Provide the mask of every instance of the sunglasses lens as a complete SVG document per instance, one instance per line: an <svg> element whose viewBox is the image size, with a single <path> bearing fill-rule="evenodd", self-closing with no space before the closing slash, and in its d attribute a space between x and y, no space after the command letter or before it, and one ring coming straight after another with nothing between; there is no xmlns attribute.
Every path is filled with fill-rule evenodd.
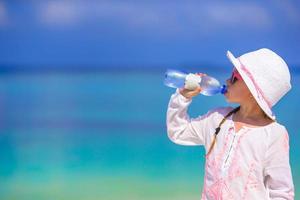
<svg viewBox="0 0 300 200"><path fill-rule="evenodd" d="M235 77L233 79L233 83L235 83L238 79Z"/></svg>
<svg viewBox="0 0 300 200"><path fill-rule="evenodd" d="M230 80L231 84L234 84L236 81L241 79L240 75L239 75L238 71L234 70L231 75Z"/></svg>
<svg viewBox="0 0 300 200"><path fill-rule="evenodd" d="M230 81L232 84L236 82L238 80L234 73L232 73L230 80Z"/></svg>
<svg viewBox="0 0 300 200"><path fill-rule="evenodd" d="M234 74L232 73L230 80L231 83L234 83Z"/></svg>

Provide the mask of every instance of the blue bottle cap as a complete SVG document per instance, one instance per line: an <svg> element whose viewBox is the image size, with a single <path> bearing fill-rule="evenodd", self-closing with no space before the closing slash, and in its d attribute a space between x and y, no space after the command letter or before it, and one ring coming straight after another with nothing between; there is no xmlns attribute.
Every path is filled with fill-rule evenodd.
<svg viewBox="0 0 300 200"><path fill-rule="evenodd" d="M221 90L221 94L225 94L227 91L227 86L226 85L222 85Z"/></svg>

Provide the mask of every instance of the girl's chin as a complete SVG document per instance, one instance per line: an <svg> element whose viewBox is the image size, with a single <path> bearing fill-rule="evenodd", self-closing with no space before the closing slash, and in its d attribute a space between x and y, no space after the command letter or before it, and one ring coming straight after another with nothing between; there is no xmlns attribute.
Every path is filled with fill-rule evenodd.
<svg viewBox="0 0 300 200"><path fill-rule="evenodd" d="M228 97L228 92L224 93L224 95L227 99Z"/></svg>
<svg viewBox="0 0 300 200"><path fill-rule="evenodd" d="M226 100L226 101L230 103L231 102L229 96L228 97L228 93L227 91L224 95L224 96Z"/></svg>

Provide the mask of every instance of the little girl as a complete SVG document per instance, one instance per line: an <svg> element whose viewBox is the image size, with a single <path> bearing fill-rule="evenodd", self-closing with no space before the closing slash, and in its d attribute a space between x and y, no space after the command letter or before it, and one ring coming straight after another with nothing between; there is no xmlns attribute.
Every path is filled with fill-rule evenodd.
<svg viewBox="0 0 300 200"><path fill-rule="evenodd" d="M221 107L211 110L207 114L191 120L186 112L193 98L201 92L200 86L196 90L179 89L172 95L168 106L167 117L167 129L169 138L175 143L183 145L204 145L206 152L204 186L202 194L202 200L243 200L286 199L290 200L294 199L294 189L289 159L289 140L288 133L285 127L277 122L274 114L271 109L291 88L290 81L290 75L288 67L282 58L269 49L260 49L235 58L228 50L227 55L234 66L231 78L226 81L228 89L225 95L227 102L240 104L237 108L227 107Z"/></svg>

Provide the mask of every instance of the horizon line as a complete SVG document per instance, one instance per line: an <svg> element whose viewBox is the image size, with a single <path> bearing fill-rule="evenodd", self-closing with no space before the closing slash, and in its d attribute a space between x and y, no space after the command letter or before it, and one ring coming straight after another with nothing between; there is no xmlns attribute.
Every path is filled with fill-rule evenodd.
<svg viewBox="0 0 300 200"><path fill-rule="evenodd" d="M39 67L35 65L28 66L24 67L20 65L9 65L5 64L5 65L0 66L0 74L20 74L27 73L32 74L36 73L40 74L47 73L78 73L101 72L108 72L106 73L112 72L116 73L120 72L124 73L125 72L144 72L151 73L160 72L164 71L168 69L175 69L189 71L193 72L193 71L197 72L199 69L207 71L213 71L217 70L221 72L226 72L231 71L229 67L224 65L202 64L191 64L173 65L174 67L169 66L165 65L154 65L146 64L148 65L143 64L139 65L128 65L128 64L120 66L121 65L60 65L40 65L43 67ZM290 65L289 69L291 73L300 73L300 65Z"/></svg>

